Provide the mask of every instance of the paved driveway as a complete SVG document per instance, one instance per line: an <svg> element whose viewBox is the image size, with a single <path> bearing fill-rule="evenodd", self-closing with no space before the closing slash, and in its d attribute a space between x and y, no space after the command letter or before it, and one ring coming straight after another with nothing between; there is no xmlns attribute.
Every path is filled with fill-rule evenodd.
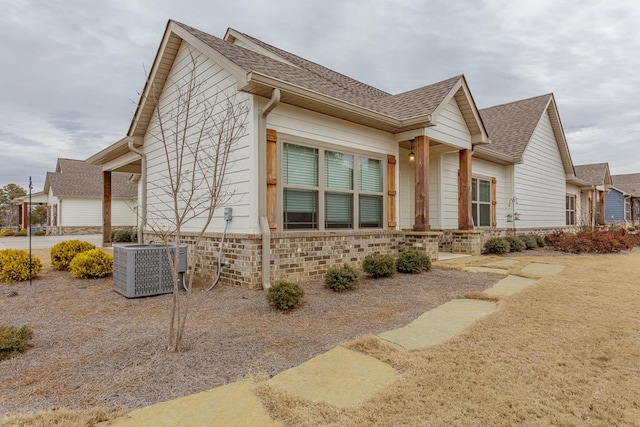
<svg viewBox="0 0 640 427"><path fill-rule="evenodd" d="M73 240L75 239L89 242L93 244L97 247L102 247L102 234L93 234L89 235L74 235L52 236L31 236L31 249L38 249L49 248L58 243L65 240ZM29 250L29 237L4 237L0 239L0 249L20 249Z"/></svg>

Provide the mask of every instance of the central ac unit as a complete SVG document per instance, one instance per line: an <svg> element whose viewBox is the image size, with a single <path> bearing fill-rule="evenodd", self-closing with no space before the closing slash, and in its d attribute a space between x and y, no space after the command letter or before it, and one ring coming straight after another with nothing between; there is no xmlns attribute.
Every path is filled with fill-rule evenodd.
<svg viewBox="0 0 640 427"><path fill-rule="evenodd" d="M173 280L170 266L166 251L167 247L163 244L144 244L137 245L114 246L113 283L114 290L129 298L157 295L173 292ZM187 247L179 247L178 273L182 284L187 268ZM175 254L175 246L168 246L172 259Z"/></svg>

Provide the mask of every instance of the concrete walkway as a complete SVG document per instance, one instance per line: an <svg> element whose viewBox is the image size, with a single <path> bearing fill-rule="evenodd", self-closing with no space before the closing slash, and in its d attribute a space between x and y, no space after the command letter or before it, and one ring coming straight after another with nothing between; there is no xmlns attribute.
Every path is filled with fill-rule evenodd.
<svg viewBox="0 0 640 427"><path fill-rule="evenodd" d="M344 408L360 404L393 382L398 377L395 369L380 360L346 348L339 346L298 366L282 372L266 382L292 395L312 401L323 402ZM99 425L128 426L216 426L283 425L271 419L253 392L255 385L247 380L166 402L159 403L130 413L111 422ZM426 313L404 327L379 334L379 338L404 350L422 348L442 343L461 333L475 321L497 310L497 302L474 299L456 299L448 302ZM519 292L536 282L532 277L543 277L558 274L565 268L561 264L527 263L519 270L528 277L509 274L521 261L508 259L493 261L479 257L468 257L442 261L471 272L487 272L503 274L507 276L484 293L502 298Z"/></svg>

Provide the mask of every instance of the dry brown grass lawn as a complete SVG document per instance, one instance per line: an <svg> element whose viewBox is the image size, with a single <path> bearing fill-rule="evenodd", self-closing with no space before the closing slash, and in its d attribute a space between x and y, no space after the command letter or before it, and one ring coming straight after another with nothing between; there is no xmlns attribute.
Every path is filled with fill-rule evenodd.
<svg viewBox="0 0 640 427"><path fill-rule="evenodd" d="M317 404L293 397L263 384L259 389L259 396L275 418L287 421L287 425L333 425L337 426L388 425L485 425L640 426L640 250L636 249L632 254L549 258L521 258L522 261L560 263L568 267L560 275L543 279L520 294L501 300L498 312L477 322L465 333L441 345L415 351L402 351L388 346L376 338L367 338L346 344L350 348L373 355L397 368L402 373L396 382L359 407L344 410L325 404Z"/></svg>

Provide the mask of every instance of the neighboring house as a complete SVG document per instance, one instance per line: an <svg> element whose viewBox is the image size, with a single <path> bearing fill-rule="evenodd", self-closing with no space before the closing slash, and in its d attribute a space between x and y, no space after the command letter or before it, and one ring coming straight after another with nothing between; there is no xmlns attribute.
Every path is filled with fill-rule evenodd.
<svg viewBox="0 0 640 427"><path fill-rule="evenodd" d="M355 264L371 251L394 254L410 246L436 257L439 250L479 254L486 236L503 234L512 229L511 213L519 213L518 228L541 232L566 227L567 181L577 181L552 94L479 112L463 75L396 95L389 94L229 28L223 40L180 23L169 21L127 136L86 160L101 167L106 178L110 172L140 173L141 204L147 203L148 213L140 225L159 219L153 213L167 184L155 108L165 112L176 108L176 84L186 76L191 57L196 57L198 78L209 98L224 99L228 95L251 106L246 134L233 153L227 182L234 197L227 206L234 209L224 247L227 265L222 278L230 282L255 287L282 279L295 280L318 276L331 266L345 262ZM208 230L206 248L215 255L226 224L220 209ZM500 120L502 109L513 120L526 122L526 128L513 139L500 129L513 126ZM212 272L213 265L199 265L206 272ZM484 116L491 125L489 134L483 120ZM146 241L153 238L145 227ZM518 150L511 152L509 146L516 144Z"/></svg>
<svg viewBox="0 0 640 427"><path fill-rule="evenodd" d="M627 226L640 227L640 173L633 174L628 174L612 175L613 186L625 194L624 201L624 220Z"/></svg>
<svg viewBox="0 0 640 427"><path fill-rule="evenodd" d="M576 165L575 170L577 179L589 185L581 188L584 192L581 205L581 219L579 225L584 225L593 227L606 224L606 194L612 186L612 180L608 163L596 163L598 164Z"/></svg>
<svg viewBox="0 0 640 427"><path fill-rule="evenodd" d="M48 234L70 235L102 233L103 199L103 192L102 171L99 166L91 165L81 160L59 158L57 163L55 172L47 172L43 193L47 198L48 217L47 226ZM131 174L117 173L112 176L112 189L113 199L110 205L113 226L125 228L135 227L137 223L136 207L137 203L137 183L129 181Z"/></svg>
<svg viewBox="0 0 640 427"><path fill-rule="evenodd" d="M28 195L14 199L12 203L18 207L18 225L20 229L26 229L29 225L29 220L28 215L30 211L29 206L31 202L31 206L32 210L36 205L46 206L47 202L47 195L44 192L32 193L31 201Z"/></svg>
<svg viewBox="0 0 640 427"><path fill-rule="evenodd" d="M611 186L605 196L605 220L607 224L620 224L625 225L626 220L625 215L625 204L627 200L630 200L630 195L614 186Z"/></svg>

